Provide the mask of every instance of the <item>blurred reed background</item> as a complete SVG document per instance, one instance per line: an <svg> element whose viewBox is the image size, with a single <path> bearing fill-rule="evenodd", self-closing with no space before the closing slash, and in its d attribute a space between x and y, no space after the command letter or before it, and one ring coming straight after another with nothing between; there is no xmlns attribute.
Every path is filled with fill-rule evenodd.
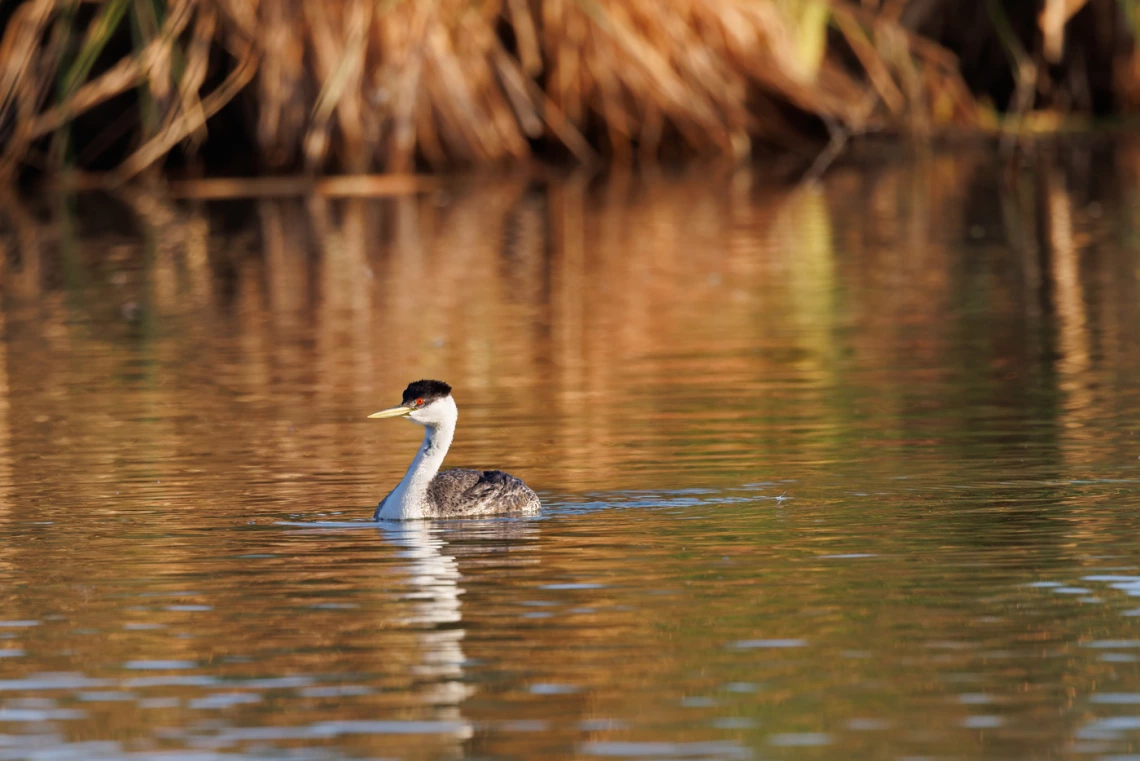
<svg viewBox="0 0 1140 761"><path fill-rule="evenodd" d="M1136 0L860 0L440 0L436 2L385 0L17 0L0 4L0 176L65 168L108 171L125 180L154 165L193 173L398 172L520 160L534 156L627 164L695 154L745 156L762 149L819 151L820 140L883 130L925 133L949 129L1025 128L1025 114L1046 114L1029 126L1056 126L1066 114L1127 114L1140 99L1140 61L1135 54Z"/></svg>

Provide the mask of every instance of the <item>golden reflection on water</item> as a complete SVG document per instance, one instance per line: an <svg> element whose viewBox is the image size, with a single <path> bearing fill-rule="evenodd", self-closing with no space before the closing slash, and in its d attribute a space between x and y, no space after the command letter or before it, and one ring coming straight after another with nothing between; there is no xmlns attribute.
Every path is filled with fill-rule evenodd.
<svg viewBox="0 0 1140 761"><path fill-rule="evenodd" d="M760 172L601 181L462 179L444 191L392 199L281 199L181 206L146 193L3 203L0 333L0 574L5 621L38 623L0 640L0 676L17 680L52 671L103 681L89 689L131 692L130 701L87 700L33 685L2 700L1 710L83 710L61 733L69 743L106 738L143 753L162 747L318 747L347 755L544 757L681 755L738 759L799 745L870 754L865 728L885 724L894 743L916 755L993 744L1022 757L1073 737L1082 719L1053 720L1059 710L1093 710L1081 701L1109 679L1140 692L1140 678L1124 658L1100 660L1097 643L1135 636L1117 579L1069 597L1047 591L1104 572L1104 555L1129 579L1137 574L1130 518L1121 510L1136 475L1137 318L1134 226L1122 199L1136 186L1125 170L1090 190L1076 170L1050 155L1012 178L980 151L836 168L819 187L775 187ZM509 469L540 489L549 507L544 521L351 529L400 475L418 442L418 428L364 418L418 377L441 377L455 386L462 421L449 464Z"/></svg>
<svg viewBox="0 0 1140 761"><path fill-rule="evenodd" d="M1063 377L1061 387L1068 397L1067 404L1077 415L1088 408L1091 400L1084 376L1091 365L1086 308L1079 267L1080 252L1074 239L1072 212L1072 202L1055 171L1047 171L1045 177L1046 182L1048 233L1052 265L1051 277L1055 287L1060 340L1058 370ZM1067 427L1075 427L1080 424L1076 420L1067 422Z"/></svg>
<svg viewBox="0 0 1140 761"><path fill-rule="evenodd" d="M10 416L10 393L8 379L8 354L6 342L0 340L0 511L7 512L11 505L8 492L12 484L12 469ZM0 310L0 336L5 335L4 326L5 318L3 310Z"/></svg>
<svg viewBox="0 0 1140 761"><path fill-rule="evenodd" d="M556 492L651 485L661 462L676 454L661 444L690 438L701 421L740 417L732 397L766 418L780 413L782 404L810 401L815 436L754 437L742 428L709 445L722 471L679 469L680 484L713 484L781 456L815 464L831 461L856 408L834 391L850 384L854 365L861 394L884 389L869 404L896 422L898 440L906 439L916 388L980 369L961 364L984 362L997 374L1022 372L1038 352L1055 352L1064 394L1062 427L1072 429L1111 415L1111 401L1088 392L1097 380L1078 261L1072 203L1056 168L1042 172L1049 290L1055 293L1057 344L1051 348L1013 345L1019 335L1049 333L1053 315L1039 315L1034 269L1002 253L990 272L968 272L961 265L970 183L978 184L978 157L966 153L866 171L837 169L818 189L764 186L755 170L702 181L684 178L618 182L599 188L575 177L543 187L507 180L467 180L439 193L382 200L291 199L242 202L223 220L212 206L170 206L150 194L128 193L118 214L138 231L83 233L84 218L45 226L20 202L7 198L9 265L5 281L12 347L55 346L45 397L81 382L90 366L64 362L79 341L109 376L137 380L136 363L164 379L137 389L149 450L160 463L175 451L196 450L195 435L224 435L239 451L255 451L278 464L276 489L284 497L308 473L376 474L383 483L395 477L416 435L406 427L368 425L360 413L394 396L410 378L444 376L459 390L464 423L452 459L527 470L529 478ZM963 357L962 329L974 330L961 304L971 290L980 293L989 316L1007 325L978 356ZM67 425L91 435L106 421L68 409ZM117 403L118 388L89 389L85 408ZM319 427L321 435L302 441L288 433L300 422ZM974 245L991 258L1001 250L986 237ZM1006 219L1011 239L1034 223ZM171 412L187 415L200 425L170 426ZM66 221L76 214L74 200L55 205ZM1075 461L1089 442L1071 438ZM937 440L948 432L935 426L921 439ZM40 413L61 420L63 408ZM1002 221L991 215L973 227Z"/></svg>

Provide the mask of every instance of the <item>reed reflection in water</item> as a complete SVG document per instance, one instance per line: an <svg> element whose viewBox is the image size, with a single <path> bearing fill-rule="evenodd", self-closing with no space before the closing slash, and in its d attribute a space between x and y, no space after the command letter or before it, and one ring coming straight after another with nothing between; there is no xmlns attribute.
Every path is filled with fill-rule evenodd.
<svg viewBox="0 0 1140 761"><path fill-rule="evenodd" d="M1134 197L1140 158L1127 144L1042 152L1015 172L972 150L838 166L819 187L773 187L759 170L602 181L468 178L426 195L384 199L299 199L177 204L143 192L3 201L0 267L0 721L13 754L117 758L166 750L298 757L753 757L822 753L854 757L1130 752L1127 700L1140 686L1126 643L1138 639L1128 599L1140 574L1134 492L1140 383ZM386 526L363 525L415 453L419 428L365 419L418 377L440 377L455 386L461 421L448 466L504 468L538 489L547 507L537 520Z"/></svg>
<svg viewBox="0 0 1140 761"><path fill-rule="evenodd" d="M1073 252L1076 238L1117 234L1083 214L1057 167L1047 168L1037 190L1005 187L966 155L897 168L836 172L823 189L767 189L745 172L704 183L683 179L615 183L595 189L573 180L543 188L505 181L464 185L428 196L383 200L266 201L184 208L163 206L147 195L127 196L127 209L81 197L58 205L64 224L45 225L8 198L9 235L5 295L10 351L17 353L13 392L38 395L50 420L66 419L71 435L105 437L108 416L124 423L119 383L86 389L82 409L65 392L102 362L104 376L138 384L128 400L145 419L124 427L117 448L136 446L158 464L178 460L220 478L213 455L195 460L193 439L223 420L229 467L272 476L265 496L309 498L325 492L327 477L350 487L351 501L371 501L379 483L392 483L413 446L414 432L365 424L358 412L393 396L413 377L445 376L459 389L463 419L451 462L482 463L523 471L553 491L653 486L664 460L681 485L720 483L783 462L851 464L849 428L860 399L887 406L898 437L915 427L912 406L941 404L922 390L964 374L1003 381L990 388L1007 414L1038 414L1039 408L1016 400L1055 354L1067 457L1099 444L1080 436L1088 421L1113 418L1113 397L1088 392L1100 383L1091 342L1101 340L1105 368L1133 350L1127 336L1135 279L1101 247L1083 284ZM961 426L956 418L927 416L915 438L939 441ZM764 425L723 430L717 423L744 415ZM1005 217L971 210L992 196ZM291 433L301 421L318 434L303 442ZM88 219L113 212L115 223L98 225ZM464 433L468 425L488 429L479 439ZM188 415L183 426L170 427L173 413ZM22 359L34 345L40 366ZM1021 249L1006 249L1002 229Z"/></svg>

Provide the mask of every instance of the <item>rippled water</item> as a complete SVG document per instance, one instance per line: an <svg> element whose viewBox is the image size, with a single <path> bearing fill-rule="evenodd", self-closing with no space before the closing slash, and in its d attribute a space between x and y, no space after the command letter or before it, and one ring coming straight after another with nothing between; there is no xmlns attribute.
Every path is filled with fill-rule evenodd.
<svg viewBox="0 0 1140 761"><path fill-rule="evenodd" d="M1140 758L1140 349L1139 152L1129 145L1093 145L1040 155L1013 169L980 150L837 167L818 188L771 188L761 172L604 182L465 179L420 197L181 203L146 193L0 201L0 596L0 759L497 758L765 759ZM462 417L450 465L506 468L538 489L546 506L539 518L378 526L365 521L414 453L420 430L401 421L367 421L419 376L453 383Z"/></svg>

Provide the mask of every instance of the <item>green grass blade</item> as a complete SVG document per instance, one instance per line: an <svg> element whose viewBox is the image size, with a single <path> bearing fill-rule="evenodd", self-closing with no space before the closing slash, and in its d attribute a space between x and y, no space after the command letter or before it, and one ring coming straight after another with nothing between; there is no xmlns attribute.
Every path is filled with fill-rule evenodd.
<svg viewBox="0 0 1140 761"><path fill-rule="evenodd" d="M97 60L116 30L130 4L130 0L109 0L102 8L89 27L82 46L62 80L61 96L65 97L75 91L87 77Z"/></svg>

